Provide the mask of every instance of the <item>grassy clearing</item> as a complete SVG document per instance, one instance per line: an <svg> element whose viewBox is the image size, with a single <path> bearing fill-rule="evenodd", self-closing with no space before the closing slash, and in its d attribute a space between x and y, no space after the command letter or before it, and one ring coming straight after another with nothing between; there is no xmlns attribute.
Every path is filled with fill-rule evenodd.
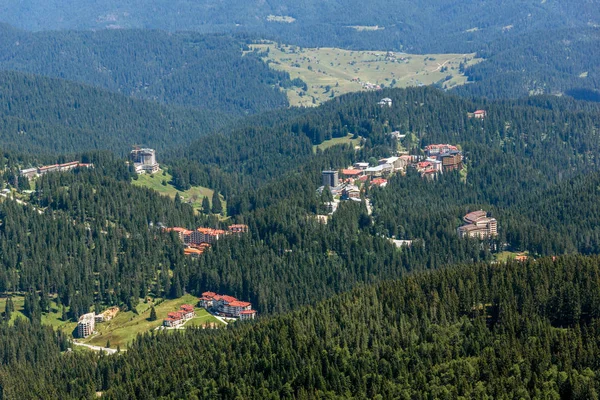
<svg viewBox="0 0 600 400"><path fill-rule="evenodd" d="M308 90L293 88L286 91L291 105L298 106L315 106L331 98L342 94L364 90L363 83L368 82L389 87L401 87L427 85L442 81L445 89L466 83L466 77L458 70L461 63L467 66L477 63L483 60L475 58L475 54L430 54L422 55L399 53L388 53L384 51L353 51L336 48L303 48L272 43L254 45L252 47L269 53L265 59L273 68L288 72L292 79L299 77L307 84Z"/></svg>
<svg viewBox="0 0 600 400"><path fill-rule="evenodd" d="M174 198L178 192L184 202L190 203L196 212L201 212L202 202L203 197L208 197L209 201L212 203L213 190L199 186L192 187L188 190L184 191L177 190L174 186L169 183L173 177L165 171L162 171L152 175L146 174L138 175L138 179L133 179L132 184L136 186L143 187L154 190L163 195ZM224 211L226 208L226 203L223 197L221 197ZM167 183L163 186L163 181Z"/></svg>
<svg viewBox="0 0 600 400"><path fill-rule="evenodd" d="M323 151L324 150L329 148L335 145L344 144L350 144L354 146L359 146L362 138L353 139L353 135L349 135L345 137L335 138L325 141L318 145L313 145L313 152L316 152L317 148Z"/></svg>
<svg viewBox="0 0 600 400"><path fill-rule="evenodd" d="M529 252L518 252L504 251L494 255L495 260L501 263L504 263L510 260L514 260L517 256L529 256Z"/></svg>
<svg viewBox="0 0 600 400"><path fill-rule="evenodd" d="M167 317L168 312L177 311L181 305L186 304L196 305L198 301L196 297L188 294L180 298L172 300L166 300L155 306L157 317L157 321L149 321L150 312L152 303L140 303L137 308L138 315L131 311L127 312L120 312L115 318L110 321L102 323L97 323L96 328L97 334L83 340L81 342L99 346L105 346L109 340L112 348L114 348L118 345L122 348L126 348L128 344L139 334L148 332L162 325L162 320ZM197 317L187 322L186 326L191 323L194 325L200 326L205 323L216 323L218 326L223 324L203 309L196 309Z"/></svg>
<svg viewBox="0 0 600 400"><path fill-rule="evenodd" d="M177 299L166 300L155 306L157 321L149 321L152 302L146 303L140 302L136 308L137 314L132 311L119 312L115 318L110 321L96 324L97 334L84 339L79 340L80 342L104 347L109 340L112 348L119 346L124 349L136 336L150 331L161 325L163 320L169 312L177 311L181 305L186 304L196 305L198 301L197 297L189 294ZM74 333L77 326L77 322L61 320L62 311L53 300L50 304L50 312L42 314L42 324L51 326L55 329L59 329L70 335ZM223 323L218 320L203 309L197 308L196 312L197 316L187 322L184 326L200 326L213 323L217 326L223 326ZM11 317L11 323L18 318L28 318L23 314L24 296L12 296L15 311ZM0 310L3 312L7 298L0 298Z"/></svg>
<svg viewBox="0 0 600 400"><path fill-rule="evenodd" d="M42 324L51 326L56 329L60 329L71 335L77 324L75 322L62 320L62 308L59 308L55 301L50 301L49 313L43 313L41 319ZM27 318L24 314L24 296L18 295L11 297L16 311L12 314L10 323L14 323L17 318ZM7 298L3 296L0 300L0 311L4 313Z"/></svg>

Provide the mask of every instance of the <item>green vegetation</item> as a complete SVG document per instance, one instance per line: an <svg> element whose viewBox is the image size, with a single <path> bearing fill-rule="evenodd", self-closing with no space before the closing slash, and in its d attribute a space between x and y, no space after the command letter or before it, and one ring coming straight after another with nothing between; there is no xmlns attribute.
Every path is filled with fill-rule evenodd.
<svg viewBox="0 0 600 400"><path fill-rule="evenodd" d="M271 43L252 45L254 49L260 50L271 67L287 72L292 79L299 78L307 84L306 88L290 88L286 90L291 106L315 106L336 96L364 90L367 83L389 87L401 87L433 84L439 82L441 87L448 89L466 83L466 78L462 73L461 66L473 65L482 61L473 54L426 54L422 55L399 53L389 54L385 51L354 51L335 48L301 48L294 46Z"/></svg>
<svg viewBox="0 0 600 400"><path fill-rule="evenodd" d="M138 334L146 333L151 331L162 325L162 320L167 317L168 312L178 311L181 305L186 304L191 304L196 306L198 302L198 297L187 294L182 297L175 299L164 299L158 302L140 302L137 306L135 312L131 311L121 312L113 319L109 321L96 324L96 330L98 333L85 339L78 340L79 342L100 346L104 346L109 340L112 348L119 346L124 349L128 347L131 341L136 338ZM193 319L187 322L183 327L192 326L200 326L213 323L221 327L223 324L203 309L198 308L196 311L197 316ZM151 309L153 304L156 311L157 320L152 321L150 319Z"/></svg>
<svg viewBox="0 0 600 400"><path fill-rule="evenodd" d="M287 106L286 97L276 87L290 83L287 74L272 70L259 59L251 54L243 57L242 50L247 48L244 42L238 39L226 36L194 34L190 32L174 34L160 31L118 30L105 30L97 32L42 32L32 33L13 31L0 24L0 70L14 70L83 83L124 95L166 104L197 108L209 111L217 121L220 114L244 115ZM97 117L108 113L100 108L93 108ZM139 119L136 123L143 127L152 122ZM45 96L48 100L53 97L63 97L59 91L53 96ZM202 128L202 124L198 124L190 133ZM110 112L111 116L116 117L119 112ZM128 133L125 129L121 134Z"/></svg>
<svg viewBox="0 0 600 400"><path fill-rule="evenodd" d="M596 283L600 272L600 259L596 257L570 256L525 263L464 265L431 272L414 274L401 280L365 286L293 312L259 320L253 323L235 323L231 328L214 330L191 329L181 333L172 332L141 335L118 357L101 356L95 353L73 353L67 357L59 353L65 347L64 339L34 325L17 325L18 335L0 335L3 348L18 348L29 357L18 359L3 355L0 376L5 397L20 393L32 398L93 398L99 390L106 399L175 397L180 398L320 398L325 394L330 398L513 398L594 399L600 391L597 338L600 334L600 286ZM9 328L0 325L0 334Z"/></svg>
<svg viewBox="0 0 600 400"><path fill-rule="evenodd" d="M217 111L192 110L165 106L152 102L136 100L122 94L115 93L68 81L14 72L0 71L0 113L4 116L0 121L0 137L6 149L45 155L51 154L89 151L97 149L110 150L118 154L126 154L133 144L142 144L154 147L160 151L184 143L224 126L233 119Z"/></svg>
<svg viewBox="0 0 600 400"><path fill-rule="evenodd" d="M313 150L316 154L317 149L323 151L333 146L343 144L348 144L355 148L361 144L361 137L354 139L352 134L347 135L349 136L344 137L334 138L326 140L321 143L317 145L313 145Z"/></svg>
<svg viewBox="0 0 600 400"><path fill-rule="evenodd" d="M155 174L145 174L137 175L132 181L133 185L153 190L172 199L178 194L183 202L191 205L196 212L202 212L202 202L204 197L207 197L211 202L214 194L213 190L200 186L194 186L184 191L177 190L172 183L172 176L164 170ZM222 198L221 201L225 210L226 205L226 201Z"/></svg>

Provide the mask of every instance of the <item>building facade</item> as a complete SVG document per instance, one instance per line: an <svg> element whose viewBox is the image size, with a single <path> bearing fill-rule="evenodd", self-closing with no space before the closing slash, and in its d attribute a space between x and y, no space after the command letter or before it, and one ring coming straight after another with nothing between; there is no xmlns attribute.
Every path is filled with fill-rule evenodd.
<svg viewBox="0 0 600 400"><path fill-rule="evenodd" d="M257 313L255 310L252 310L252 303L241 301L232 296L224 295L220 295L210 291L208 292L204 292L199 300L199 304L206 309L215 311L227 317L245 319L254 319Z"/></svg>
<svg viewBox="0 0 600 400"><path fill-rule="evenodd" d="M462 218L467 223L457 229L459 237L463 238L467 237L472 238L486 239L497 235L497 223L496 219L487 216L487 212L482 210L469 213Z"/></svg>
<svg viewBox="0 0 600 400"><path fill-rule="evenodd" d="M324 186L335 187L339 185L339 178L338 171L328 170L330 171L322 171L322 185Z"/></svg>
<svg viewBox="0 0 600 400"><path fill-rule="evenodd" d="M137 174L141 174L146 173L151 174L155 173L159 171L159 165L156 161L156 154L154 149L146 148L141 149L137 148L132 150L130 154L130 158L134 165Z"/></svg>
<svg viewBox="0 0 600 400"><path fill-rule="evenodd" d="M78 321L77 329L78 337L82 338L86 338L94 332L95 328L95 313L91 312L93 313L88 313L81 316Z"/></svg>

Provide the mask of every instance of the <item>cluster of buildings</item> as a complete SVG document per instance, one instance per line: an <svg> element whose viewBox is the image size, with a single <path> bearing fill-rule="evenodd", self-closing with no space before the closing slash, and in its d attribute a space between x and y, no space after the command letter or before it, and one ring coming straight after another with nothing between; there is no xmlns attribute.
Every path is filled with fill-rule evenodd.
<svg viewBox="0 0 600 400"><path fill-rule="evenodd" d="M434 178L438 173L442 173L454 170L460 170L463 166L463 156L461 151L456 146L448 144L433 144L425 147L424 151L427 159L415 163L415 167L422 177L430 178Z"/></svg>
<svg viewBox="0 0 600 400"><path fill-rule="evenodd" d="M83 163L78 161L75 161L62 164L57 164L45 166L25 169L20 170L20 176L29 178L29 179L44 175L45 174L51 172L65 172L79 167L82 168L93 168L93 164Z"/></svg>
<svg viewBox="0 0 600 400"><path fill-rule="evenodd" d="M135 147L130 153L130 160L133 164L137 174L153 174L159 171L159 165L156 161L156 155L154 149L146 148L139 148Z"/></svg>
<svg viewBox="0 0 600 400"><path fill-rule="evenodd" d="M81 338L85 338L89 336L94 333L96 323L109 321L115 317L119 311L119 307L111 307L99 314L95 314L94 312L84 314L79 318L77 326L77 335Z"/></svg>
<svg viewBox="0 0 600 400"><path fill-rule="evenodd" d="M167 316L163 321L163 327L170 328L174 328L184 324L188 320L195 317L195 311L193 305L185 304L180 307L179 311L173 312L169 312Z"/></svg>
<svg viewBox="0 0 600 400"><path fill-rule="evenodd" d="M493 237L497 235L497 222L495 218L488 217L487 212L482 210L471 212L464 216L463 219L466 224L457 229L457 233L460 238L475 238L484 239Z"/></svg>
<svg viewBox="0 0 600 400"><path fill-rule="evenodd" d="M203 293L200 299L200 306L208 310L223 316L233 318L238 318L242 320L254 319L258 311L252 309L252 303L241 301L234 297L226 295L221 295L208 291Z"/></svg>
<svg viewBox="0 0 600 400"><path fill-rule="evenodd" d="M233 235L239 235L248 232L249 229L247 225L241 224L232 224L225 230L210 228L200 227L195 230L189 230L185 228L179 227L165 228L166 231L171 231L176 232L181 241L186 247L184 250L184 254L192 256L199 256L218 240L224 236Z"/></svg>

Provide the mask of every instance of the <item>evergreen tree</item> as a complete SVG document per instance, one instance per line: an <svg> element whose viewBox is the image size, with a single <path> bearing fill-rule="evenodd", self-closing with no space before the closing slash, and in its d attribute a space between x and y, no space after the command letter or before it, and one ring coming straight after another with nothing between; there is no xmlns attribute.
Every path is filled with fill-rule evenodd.
<svg viewBox="0 0 600 400"><path fill-rule="evenodd" d="M10 321L12 314L12 313L14 310L14 305L12 301L12 297L9 296L6 301L5 308L5 319L6 321Z"/></svg>
<svg viewBox="0 0 600 400"><path fill-rule="evenodd" d="M215 214L221 214L223 210L221 202L220 197L217 191L215 190L212 197L212 213Z"/></svg>
<svg viewBox="0 0 600 400"><path fill-rule="evenodd" d="M156 321L157 319L156 311L153 305L151 308L150 314L149 321Z"/></svg>
<svg viewBox="0 0 600 400"><path fill-rule="evenodd" d="M211 212L210 202L207 196L204 196L202 200L202 212L205 214L210 214Z"/></svg>

